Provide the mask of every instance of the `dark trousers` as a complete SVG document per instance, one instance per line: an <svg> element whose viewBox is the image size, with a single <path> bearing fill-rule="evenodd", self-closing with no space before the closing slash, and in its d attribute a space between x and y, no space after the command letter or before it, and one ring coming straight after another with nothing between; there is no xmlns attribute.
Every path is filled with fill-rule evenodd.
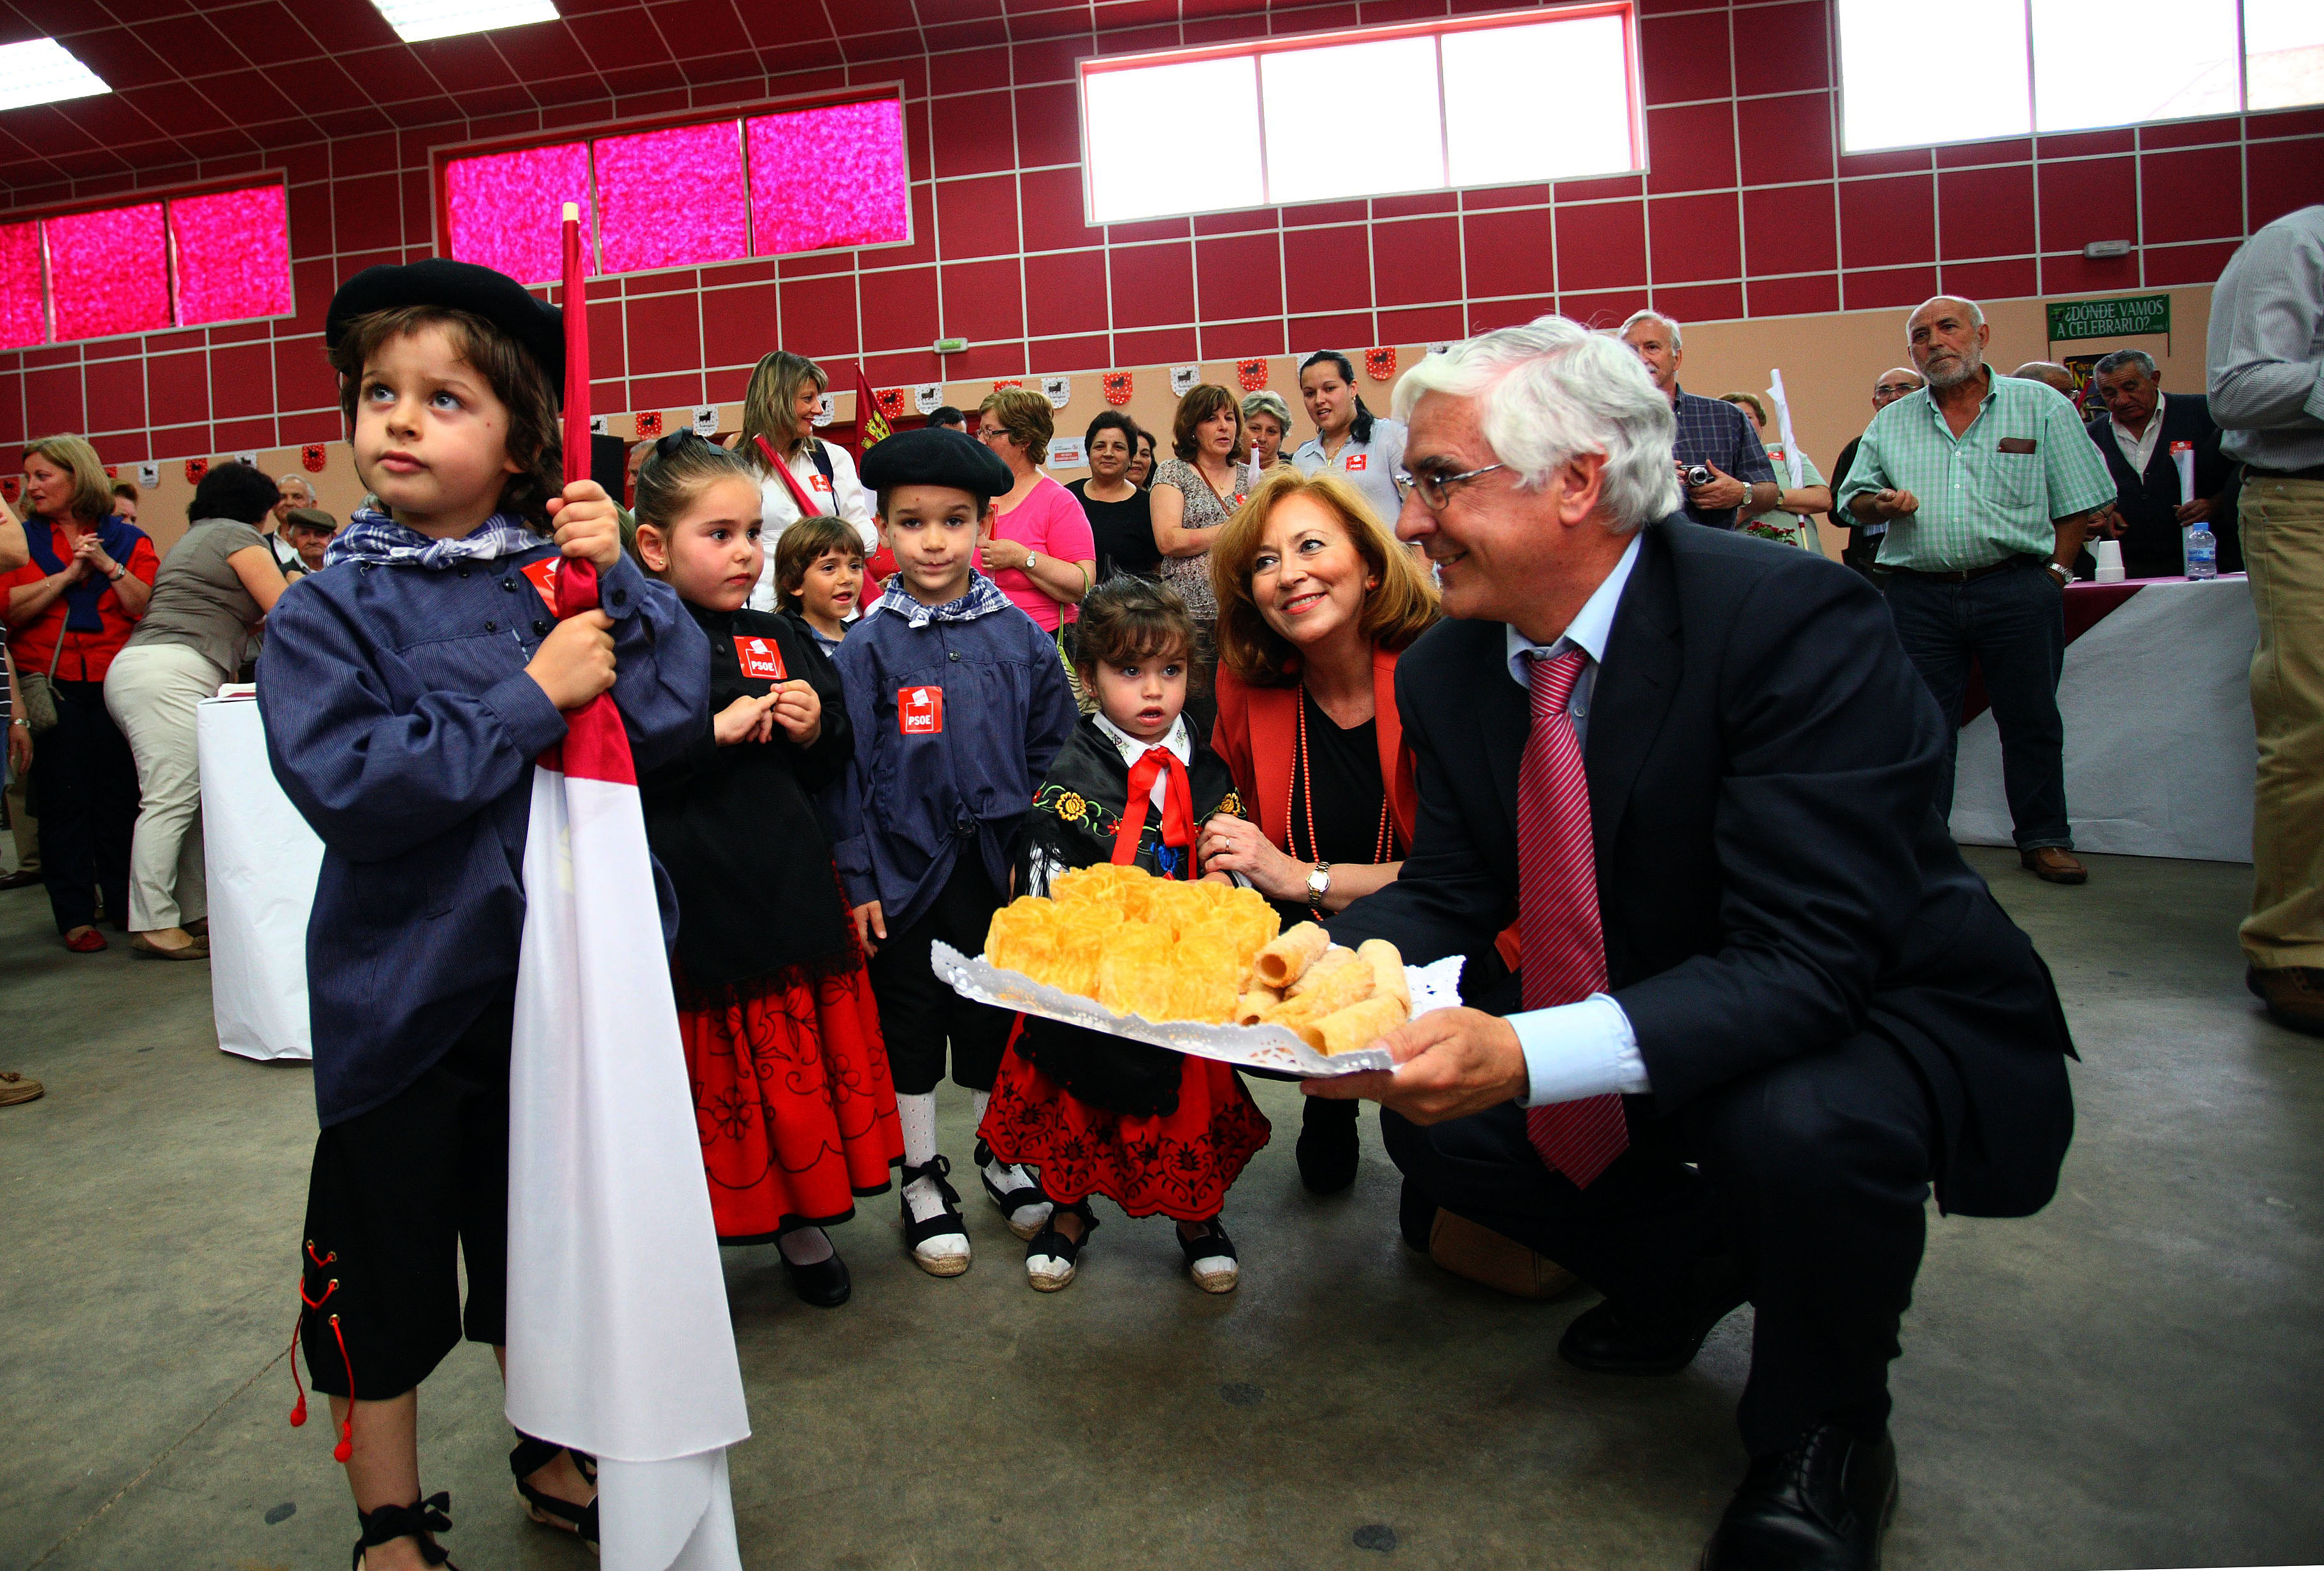
<svg viewBox="0 0 2324 1571"><path fill-rule="evenodd" d="M141 803L135 765L126 741L106 708L102 682L60 681L54 684L60 722L38 739L31 776L32 800L40 823L43 876L59 933L96 922L97 899L101 892L106 917L124 927L129 919L128 884L132 838Z"/></svg>
<svg viewBox="0 0 2324 1571"><path fill-rule="evenodd" d="M1735 1081L1651 1123L1633 1117L1631 1148L1585 1190L1545 1167L1526 1138L1523 1112L1514 1104L1426 1128L1384 1111L1386 1148L1410 1184L1443 1208L1533 1247L1616 1301L1667 1316L1712 1278L1736 1272L1757 1312L1751 1370L1737 1418L1744 1442L1755 1455L1784 1449L1821 1419L1875 1433L1888 1413L1886 1372L1924 1246L1924 1213L1938 1134L1937 1117L1914 1067L1895 1045L1868 1032Z"/></svg>
<svg viewBox="0 0 2324 1571"><path fill-rule="evenodd" d="M2065 644L2061 587L2038 559L2021 559L2019 565L1962 583L1943 583L1901 571L1889 574L1885 595L1901 642L1937 702L1948 726L1948 753L1934 801L1941 818L1950 818L1958 736L1970 661L1978 663L1996 718L2015 841L2021 850L2071 845L2062 766L2063 726L2056 698Z"/></svg>
<svg viewBox="0 0 2324 1571"><path fill-rule="evenodd" d="M931 966L931 944L939 938L965 956L982 954L993 912L1007 901L990 882L974 839L963 843L954 868L932 905L907 929L890 928L890 935L867 962L867 973L880 1012L882 1034L895 1090L899 1096L931 1094L945 1073L947 1045L954 1083L972 1091L991 1091L1014 1023L1014 1013L964 999L936 976Z"/></svg>

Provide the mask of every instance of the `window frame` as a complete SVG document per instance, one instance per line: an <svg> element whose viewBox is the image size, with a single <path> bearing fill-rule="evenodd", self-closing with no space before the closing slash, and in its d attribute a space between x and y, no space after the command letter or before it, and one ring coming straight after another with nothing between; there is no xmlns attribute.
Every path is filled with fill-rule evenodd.
<svg viewBox="0 0 2324 1571"><path fill-rule="evenodd" d="M911 125L905 82L895 79L779 97L741 101L709 111L695 108L641 117L604 119L509 136L438 145L429 149L432 240L436 254L451 257L447 171L451 162L579 143L588 146L599 139L732 123L740 141L746 247L756 244L756 217L752 194L748 121L757 116L893 99L898 106L905 196L905 235L901 239L776 254L748 250L742 256L626 272L591 272L592 279L639 277L806 257L908 247L917 243ZM592 145L587 159L590 183L588 249L593 269L602 263L601 208L597 195L595 158ZM552 280L530 282L528 289L556 285Z"/></svg>
<svg viewBox="0 0 2324 1571"><path fill-rule="evenodd" d="M1297 207L1366 199L1344 198L1279 202L1273 199L1266 150L1266 108L1263 79L1257 62L1261 56L1423 36L1435 40L1452 34L1609 16L1621 19L1631 167L1563 177L1547 177L1471 185L1452 183L1446 150L1447 183L1394 193L1402 196L1544 184L1554 179L1617 179L1645 175L1648 169L1637 0L1577 0L1571 4L1436 18L1417 22L1279 35L1228 43L1086 57L1074 62L1084 225L1093 227L1165 221L1214 213L1257 210L1249 207L1210 208L1143 215L1133 218L1102 219L1095 214L1088 139L1090 78L1121 70L1224 59L1250 58L1259 97L1259 146L1263 199L1259 207ZM1443 108L1443 51L1437 48L1440 88L1438 129L1441 146L1450 142Z"/></svg>

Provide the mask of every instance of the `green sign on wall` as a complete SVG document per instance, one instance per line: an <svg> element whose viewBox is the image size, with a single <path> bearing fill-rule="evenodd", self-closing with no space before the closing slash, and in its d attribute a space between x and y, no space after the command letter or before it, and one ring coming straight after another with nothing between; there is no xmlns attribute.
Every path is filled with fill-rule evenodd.
<svg viewBox="0 0 2324 1571"><path fill-rule="evenodd" d="M2165 334L2171 331L2171 301L2167 294L2048 303L2048 338L2053 342L2134 335Z"/></svg>

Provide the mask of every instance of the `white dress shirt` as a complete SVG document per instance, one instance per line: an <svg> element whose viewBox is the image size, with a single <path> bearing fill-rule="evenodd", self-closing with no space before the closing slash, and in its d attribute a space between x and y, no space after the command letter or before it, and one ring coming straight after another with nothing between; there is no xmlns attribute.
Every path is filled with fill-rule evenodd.
<svg viewBox="0 0 2324 1571"><path fill-rule="evenodd" d="M1608 993L1597 993L1580 1002L1509 1015L1527 1063L1528 1088L1519 1104L1528 1106L1571 1101L1608 1093L1643 1094L1652 1090L1633 1027L1619 1005ZM1579 648L1588 659L1568 698L1567 711L1580 744L1586 745L1588 715L1597 676L1621 596L1641 550L1635 532L1620 559L1556 641L1549 646L1535 646L1512 625L1505 630L1511 678L1530 692L1530 666L1534 659L1551 659Z"/></svg>
<svg viewBox="0 0 2324 1571"><path fill-rule="evenodd" d="M2133 438L2118 420L2112 421L2114 439L2117 448L2135 476L2143 478L2155 448L2163 427L2165 396L2158 392L2155 405L2141 436Z"/></svg>
<svg viewBox="0 0 2324 1571"><path fill-rule="evenodd" d="M787 466L802 488L815 499L821 513L835 515L854 525L868 554L879 549L878 530L852 456L837 444L821 444L834 471L827 481L816 464L812 448L801 448ZM801 517L796 499L779 475L766 474L761 480L763 559L761 578L746 602L750 608L771 612L780 609L774 575L777 543L783 530Z"/></svg>
<svg viewBox="0 0 2324 1571"><path fill-rule="evenodd" d="M1184 765L1191 765L1193 755L1191 735L1183 715L1174 719L1171 728L1158 743L1139 741L1099 712L1094 716L1099 730L1115 745L1125 765L1133 767L1152 746L1162 745ZM1167 772L1157 773L1148 798L1154 808L1163 808L1167 780Z"/></svg>

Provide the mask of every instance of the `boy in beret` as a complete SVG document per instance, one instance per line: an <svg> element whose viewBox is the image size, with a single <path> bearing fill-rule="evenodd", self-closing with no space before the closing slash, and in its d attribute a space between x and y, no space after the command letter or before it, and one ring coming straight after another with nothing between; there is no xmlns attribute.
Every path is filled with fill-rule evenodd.
<svg viewBox="0 0 2324 1571"><path fill-rule="evenodd" d="M1019 836L1035 790L1079 718L1055 643L973 563L991 519L991 498L1009 491L1014 479L999 457L959 431L927 427L887 437L865 454L861 478L880 497L880 538L898 563L892 583L835 652L856 743L834 811L835 861L867 949L902 1123L904 1231L917 1264L934 1276L966 1271L972 1256L947 1160L936 1151L935 1088L944 1074L948 1040L954 1081L971 1091L981 1123L1012 1022L1010 1013L961 999L930 970L930 944L939 938L966 956L982 954L992 913L1007 900ZM986 1191L1019 1237L1031 1238L1051 1209L1035 1180L978 1142L976 1160Z"/></svg>
<svg viewBox="0 0 2324 1571"><path fill-rule="evenodd" d="M706 725L708 643L675 596L622 555L614 504L593 481L562 485L558 408L564 361L561 316L502 273L433 259L360 272L332 300L326 335L360 476L381 505L358 511L326 552L330 568L277 605L259 666L258 697L274 774L326 846L309 930L308 973L319 1124L302 1238L302 1334L311 1383L328 1396L361 1525L357 1571L401 1571L444 1562L430 1535L449 1526L443 1493L422 1500L416 1443L416 1388L458 1341L504 1342L510 1045L525 900L521 873L535 757L567 735L564 715L612 690L641 772L677 755ZM521 1436L511 1463L532 1518L595 1539L595 1490L585 1464L558 1446ZM602 609L558 622L544 599L558 556L589 559L600 574ZM465 1311L455 1271L456 1241L468 1268Z"/></svg>

